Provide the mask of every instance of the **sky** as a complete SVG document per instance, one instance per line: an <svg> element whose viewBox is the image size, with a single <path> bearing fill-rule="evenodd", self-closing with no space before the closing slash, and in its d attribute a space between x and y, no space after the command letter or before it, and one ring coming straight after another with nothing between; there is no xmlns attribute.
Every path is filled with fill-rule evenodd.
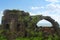
<svg viewBox="0 0 60 40"><path fill-rule="evenodd" d="M6 9L14 9L23 10L30 13L30 15L42 15L47 16L47 15L54 19L56 21L60 24L60 0L0 0L0 25L1 23L2 18L3 14L3 11ZM41 23L43 23L42 21Z"/></svg>

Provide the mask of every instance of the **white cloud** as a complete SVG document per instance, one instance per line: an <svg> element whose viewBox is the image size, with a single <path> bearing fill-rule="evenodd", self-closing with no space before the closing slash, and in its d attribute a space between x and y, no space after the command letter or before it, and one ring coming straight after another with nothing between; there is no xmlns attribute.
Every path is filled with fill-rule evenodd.
<svg viewBox="0 0 60 40"><path fill-rule="evenodd" d="M36 14L38 15L43 14L41 15L47 16L47 15L52 17L52 18L56 20L54 21L57 21L60 25L60 4L56 3L58 4L54 3L51 3L45 6L43 6L44 11L40 12L40 11L35 11L37 12L33 15L37 15ZM54 2L58 2L60 0L47 0L45 1ZM32 11L31 14L33 13ZM37 8L39 9L39 7ZM41 10L43 8L40 9Z"/></svg>
<svg viewBox="0 0 60 40"><path fill-rule="evenodd" d="M4 16L3 15L3 11L0 11L0 17Z"/></svg>
<svg viewBox="0 0 60 40"><path fill-rule="evenodd" d="M39 21L37 24L38 28L40 26L48 27L49 25L51 28L52 24L48 21L43 19L44 20ZM43 22L44 22L44 23L43 24Z"/></svg>
<svg viewBox="0 0 60 40"><path fill-rule="evenodd" d="M32 16L36 15L37 14L33 13L30 12L31 17Z"/></svg>
<svg viewBox="0 0 60 40"><path fill-rule="evenodd" d="M35 7L31 7L31 10L38 10L42 8L45 8L43 7L33 6Z"/></svg>
<svg viewBox="0 0 60 40"><path fill-rule="evenodd" d="M44 0L46 1L54 3L59 2L59 0Z"/></svg>
<svg viewBox="0 0 60 40"><path fill-rule="evenodd" d="M0 25L1 23L2 18L3 14L3 11L0 11Z"/></svg>
<svg viewBox="0 0 60 40"><path fill-rule="evenodd" d="M0 11L0 13L3 13L3 11Z"/></svg>
<svg viewBox="0 0 60 40"><path fill-rule="evenodd" d="M32 10L36 10L40 8L41 7L31 7Z"/></svg>

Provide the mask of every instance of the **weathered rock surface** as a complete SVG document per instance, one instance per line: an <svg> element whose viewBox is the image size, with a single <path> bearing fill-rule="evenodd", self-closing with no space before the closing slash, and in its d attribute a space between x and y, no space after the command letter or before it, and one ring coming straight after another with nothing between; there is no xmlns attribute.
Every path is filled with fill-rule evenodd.
<svg viewBox="0 0 60 40"><path fill-rule="evenodd" d="M57 32L58 32L59 26L59 25L55 20L48 16L44 16L40 15L30 16L28 12L26 12L18 10L5 10L3 14L5 15L2 17L2 23L3 27L2 25L4 32L5 30L4 34L7 34L9 36L10 34L10 37L14 37L12 39L15 37L21 36L22 37L28 36L27 33L28 35L28 31L34 31L38 30L37 25L36 25L38 21L42 20L43 19L44 19L50 22L50 24L51 22L53 26L51 27ZM44 30L45 30L45 29L44 28Z"/></svg>

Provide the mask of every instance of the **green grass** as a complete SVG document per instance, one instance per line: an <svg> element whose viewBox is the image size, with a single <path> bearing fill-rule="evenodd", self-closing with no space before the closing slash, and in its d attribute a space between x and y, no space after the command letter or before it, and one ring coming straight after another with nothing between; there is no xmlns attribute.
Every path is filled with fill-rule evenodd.
<svg viewBox="0 0 60 40"><path fill-rule="evenodd" d="M23 37L17 38L15 39L18 40L59 40L59 38L57 38L53 37L53 39L50 35L47 39L45 39L41 37L42 38L38 37L34 37L26 38L28 37L22 38Z"/></svg>
<svg viewBox="0 0 60 40"><path fill-rule="evenodd" d="M50 35L46 38L43 36L42 37L43 33L41 32L36 32L30 31L30 34L33 36L29 37L18 37L14 40L60 40L60 39L55 33L54 36ZM7 40L7 38L3 35L2 34L1 35L2 31L1 29L0 34L0 40ZM34 36L35 36L35 37L34 38Z"/></svg>
<svg viewBox="0 0 60 40"><path fill-rule="evenodd" d="M49 38L45 39L42 37L19 37L14 40L59 40L59 37L57 36L53 37L49 36L47 37ZM5 37L0 35L0 40L7 40L7 38L5 38Z"/></svg>
<svg viewBox="0 0 60 40"><path fill-rule="evenodd" d="M4 36L0 34L0 40L6 40L8 39Z"/></svg>
<svg viewBox="0 0 60 40"><path fill-rule="evenodd" d="M19 37L21 38L16 38L16 40L42 40L42 38L38 37L29 37L31 38L24 37L26 38Z"/></svg>

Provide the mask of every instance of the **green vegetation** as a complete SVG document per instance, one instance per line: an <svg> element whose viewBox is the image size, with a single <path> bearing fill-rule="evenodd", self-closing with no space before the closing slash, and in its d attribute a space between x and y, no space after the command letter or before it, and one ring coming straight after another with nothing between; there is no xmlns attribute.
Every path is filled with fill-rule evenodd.
<svg viewBox="0 0 60 40"><path fill-rule="evenodd" d="M36 37L23 37L25 38L21 37L16 38L16 40L55 40L59 40L59 38L56 34L54 37L51 35L50 35L45 39L44 36Z"/></svg>
<svg viewBox="0 0 60 40"><path fill-rule="evenodd" d="M0 34L0 40L6 40L8 39L4 36Z"/></svg>
<svg viewBox="0 0 60 40"><path fill-rule="evenodd" d="M7 38L2 34L3 30L0 30L0 40L7 40Z"/></svg>
<svg viewBox="0 0 60 40"><path fill-rule="evenodd" d="M30 31L30 34L33 36L27 37L18 37L14 40L59 40L59 38L55 33L54 36L50 35L46 38L44 37L42 32L36 32ZM2 32L4 31L0 30L0 40L7 40L6 36L2 35Z"/></svg>
<svg viewBox="0 0 60 40"><path fill-rule="evenodd" d="M40 20L44 19L52 23L54 29L52 31L55 29L58 34L59 32L57 32L59 27L58 23L55 22L55 20L52 19L51 17L48 16L36 15L35 16L30 16L28 12L20 11L19 10L7 10L3 13L5 15L2 17L2 24L0 25L0 40L7 40L8 39L8 40L13 40L14 38L15 40L59 40L59 36L55 34L52 35L51 34L49 35L49 33L44 34L44 30L46 30L45 28L44 30L41 31L39 30L38 29L37 25L36 25L38 21L40 21ZM58 27L58 28L57 27ZM50 29L49 29L50 30ZM43 31L43 32L42 31ZM49 31L48 32L49 32Z"/></svg>

